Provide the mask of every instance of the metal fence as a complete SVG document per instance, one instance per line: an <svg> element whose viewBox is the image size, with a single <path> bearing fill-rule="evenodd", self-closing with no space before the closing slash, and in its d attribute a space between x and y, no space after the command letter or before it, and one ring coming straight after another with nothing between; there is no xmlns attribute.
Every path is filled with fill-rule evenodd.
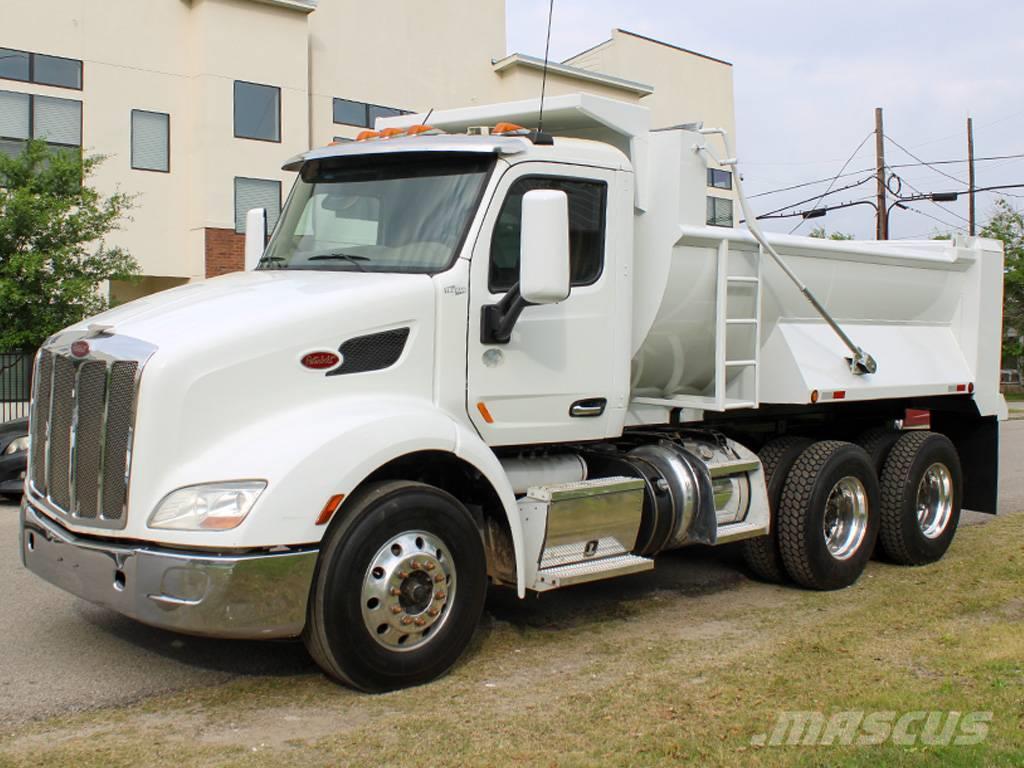
<svg viewBox="0 0 1024 768"><path fill-rule="evenodd" d="M31 384L32 365L34 354L30 352L0 352L0 423L28 416Z"/></svg>

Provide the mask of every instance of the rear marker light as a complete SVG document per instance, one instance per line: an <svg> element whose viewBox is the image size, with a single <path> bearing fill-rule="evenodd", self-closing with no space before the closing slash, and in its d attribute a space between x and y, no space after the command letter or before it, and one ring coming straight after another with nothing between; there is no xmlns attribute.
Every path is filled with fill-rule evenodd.
<svg viewBox="0 0 1024 768"><path fill-rule="evenodd" d="M315 524L319 526L328 523L338 508L345 497L345 494L335 494L329 498L319 515Z"/></svg>
<svg viewBox="0 0 1024 768"><path fill-rule="evenodd" d="M817 403L819 398L819 394L818 390L813 390L810 395L810 399L811 403Z"/></svg>
<svg viewBox="0 0 1024 768"><path fill-rule="evenodd" d="M838 390L833 393L832 397L834 400L838 400L845 399L846 395L846 390Z"/></svg>
<svg viewBox="0 0 1024 768"><path fill-rule="evenodd" d="M363 141L379 137L380 135L377 131L369 130L364 130L357 135L355 142Z"/></svg>
<svg viewBox="0 0 1024 768"><path fill-rule="evenodd" d="M973 393L974 391L974 386L973 382L972 382L968 384L968 393Z"/></svg>
<svg viewBox="0 0 1024 768"><path fill-rule="evenodd" d="M959 384L957 385L956 386L956 392L966 392L967 390L967 385L965 384Z"/></svg>
<svg viewBox="0 0 1024 768"><path fill-rule="evenodd" d="M379 131L379 136L381 139L385 139L393 137L404 133L404 130L400 128L387 128Z"/></svg>

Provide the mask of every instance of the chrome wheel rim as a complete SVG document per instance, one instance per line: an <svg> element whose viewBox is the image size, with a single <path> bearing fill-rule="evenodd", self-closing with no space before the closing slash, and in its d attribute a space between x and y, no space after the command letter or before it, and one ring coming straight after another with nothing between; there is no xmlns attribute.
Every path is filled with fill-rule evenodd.
<svg viewBox="0 0 1024 768"><path fill-rule="evenodd" d="M370 636L380 645L392 651L404 651L420 648L432 641L447 618L456 587L456 569L446 544L436 535L423 531L408 531L393 537L383 545L368 565L361 588L362 616Z"/></svg>
<svg viewBox="0 0 1024 768"><path fill-rule="evenodd" d="M846 560L853 556L859 549L866 535L868 523L868 502L866 490L862 482L856 477L848 476L841 479L834 485L827 498L825 512L823 519L823 535L829 552L836 560Z"/></svg>
<svg viewBox="0 0 1024 768"><path fill-rule="evenodd" d="M941 463L934 463L926 469L918 486L916 500L917 521L924 536L932 540L939 537L945 530L952 516L953 504L953 483L951 473L947 466Z"/></svg>

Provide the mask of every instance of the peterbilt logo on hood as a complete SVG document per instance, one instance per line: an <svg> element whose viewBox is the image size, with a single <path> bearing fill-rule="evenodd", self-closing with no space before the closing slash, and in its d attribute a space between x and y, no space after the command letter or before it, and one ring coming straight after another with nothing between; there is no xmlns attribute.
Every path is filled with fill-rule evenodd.
<svg viewBox="0 0 1024 768"><path fill-rule="evenodd" d="M305 354L300 361L301 365L309 369L316 370L326 370L335 367L341 362L341 358L337 353L329 351L316 351Z"/></svg>

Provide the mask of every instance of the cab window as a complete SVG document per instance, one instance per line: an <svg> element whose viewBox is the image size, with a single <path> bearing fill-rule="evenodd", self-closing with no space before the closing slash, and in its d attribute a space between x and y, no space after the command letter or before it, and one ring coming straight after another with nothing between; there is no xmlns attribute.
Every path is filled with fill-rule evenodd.
<svg viewBox="0 0 1024 768"><path fill-rule="evenodd" d="M574 287L593 284L600 277L603 267L605 231L606 183L564 178L531 176L518 179L510 187L497 219L491 241L488 287L491 293L503 293L510 289L519 279L522 197L528 191L538 189L551 189L565 191L568 200L571 283Z"/></svg>

